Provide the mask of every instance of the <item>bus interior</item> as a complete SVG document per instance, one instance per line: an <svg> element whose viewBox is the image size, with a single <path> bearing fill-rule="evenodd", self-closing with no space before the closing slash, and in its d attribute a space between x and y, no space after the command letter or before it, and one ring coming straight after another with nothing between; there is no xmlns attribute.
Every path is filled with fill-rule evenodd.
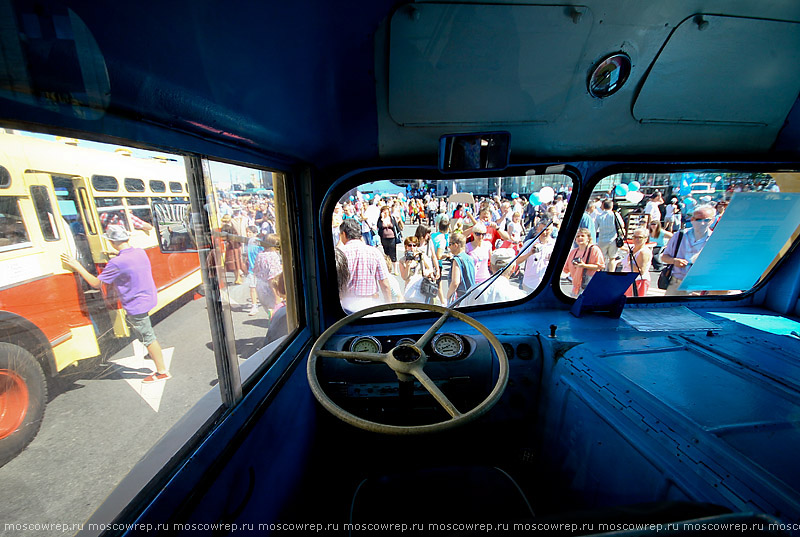
<svg viewBox="0 0 800 537"><path fill-rule="evenodd" d="M622 532L626 535L693 534L703 530L800 535L800 200L800 3L748 0L596 1L537 4L503 0L414 2L387 0L264 2L85 2L70 0L7 1L2 4L0 120L6 128L169 152L184 158L192 208L173 221L193 234L169 251L167 227L159 231L167 255L198 254L220 382L145 454L89 518L80 535L279 533L469 535L504 529L570 535ZM499 303L465 302L456 306L386 303L350 314L338 295L335 211L356 192L374 192L383 184L424 186L445 197L459 192L510 199L547 189L563 195L564 209L549 264L526 296ZM684 293L625 297L613 275L598 272L585 292L564 280L584 212L604 193L643 206L637 188L674 193L729 200L728 212L683 281ZM279 214L290 323L286 335L260 348L239 367L232 347L225 278L214 255L222 214L208 173L210 161L268 171L281 179L268 188ZM72 182L62 177L53 187L74 200ZM645 185L631 177L668 177ZM753 176L755 188L732 189ZM450 338L444 347L431 341L444 333ZM728 192L713 185L722 176Z"/></svg>

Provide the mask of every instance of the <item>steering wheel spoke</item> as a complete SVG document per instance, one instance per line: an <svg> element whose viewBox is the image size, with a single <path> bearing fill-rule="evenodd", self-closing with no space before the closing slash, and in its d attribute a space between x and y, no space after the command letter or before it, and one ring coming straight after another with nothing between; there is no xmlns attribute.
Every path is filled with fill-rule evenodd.
<svg viewBox="0 0 800 537"><path fill-rule="evenodd" d="M317 356L344 359L352 359L372 361L385 363L387 359L387 354L381 353L353 352L324 350L324 349L317 352Z"/></svg>
<svg viewBox="0 0 800 537"><path fill-rule="evenodd" d="M413 370L412 374L422 385L450 415L454 419L462 416L463 414L458 410L429 376L420 368Z"/></svg>
<svg viewBox="0 0 800 537"><path fill-rule="evenodd" d="M442 325L450 318L451 314L451 310L447 310L416 342L415 345L420 349L424 347L433 337Z"/></svg>

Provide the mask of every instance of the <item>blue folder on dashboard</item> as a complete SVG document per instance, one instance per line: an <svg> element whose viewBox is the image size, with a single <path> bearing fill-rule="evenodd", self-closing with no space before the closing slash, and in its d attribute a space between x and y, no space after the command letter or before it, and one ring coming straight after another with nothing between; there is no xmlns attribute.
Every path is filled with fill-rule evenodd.
<svg viewBox="0 0 800 537"><path fill-rule="evenodd" d="M620 317L626 301L625 291L631 286L638 276L637 272L596 272L590 280L587 286L578 297L570 310L573 315L580 318L584 313L593 312L603 312L615 317Z"/></svg>

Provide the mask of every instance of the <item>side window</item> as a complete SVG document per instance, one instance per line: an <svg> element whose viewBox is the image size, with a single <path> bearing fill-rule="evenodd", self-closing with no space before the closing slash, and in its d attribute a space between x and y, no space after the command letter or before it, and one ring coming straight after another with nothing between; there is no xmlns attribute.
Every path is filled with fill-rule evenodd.
<svg viewBox="0 0 800 537"><path fill-rule="evenodd" d="M95 190L105 192L116 192L119 188L119 184L116 178L112 176L102 175L93 175L91 181L92 179L92 185Z"/></svg>
<svg viewBox="0 0 800 537"><path fill-rule="evenodd" d="M11 178L10 174L6 168L0 165L0 188L9 188L11 185Z"/></svg>
<svg viewBox="0 0 800 537"><path fill-rule="evenodd" d="M123 181L125 182L125 187L126 191L131 192L145 192L145 184L142 179L132 178L127 178Z"/></svg>
<svg viewBox="0 0 800 537"><path fill-rule="evenodd" d="M591 198L581 214L581 223L562 271L561 290L568 296L578 296L597 272L637 272L635 283L625 292L629 299L740 294L757 285L788 250L798 234L800 202L794 174L701 170L669 173L626 173L607 176L595 185ZM758 237L758 246L741 255L742 237ZM671 277L658 279L665 268ZM734 263L737 270L728 270Z"/></svg>
<svg viewBox="0 0 800 537"><path fill-rule="evenodd" d="M91 216L91 207L89 199L89 195L86 189L81 186L78 190L78 198L81 210L85 221L87 225L87 232L91 235L96 235L97 231L95 228L94 220Z"/></svg>
<svg viewBox="0 0 800 537"><path fill-rule="evenodd" d="M149 186L153 193L166 193L166 185L164 181L158 180L149 180Z"/></svg>
<svg viewBox="0 0 800 537"><path fill-rule="evenodd" d="M19 207L18 198L9 196L0 196L0 250L30 242L28 234L23 221Z"/></svg>
<svg viewBox="0 0 800 537"><path fill-rule="evenodd" d="M152 228L153 222L152 213L147 198L134 198L128 197L126 200L130 213L132 224L134 229L146 230Z"/></svg>
<svg viewBox="0 0 800 537"><path fill-rule="evenodd" d="M222 291L227 297L235 338L235 347L240 360L246 360L271 343L283 340L299 326L299 312L298 287L294 268L296 264L294 226L287 208L291 206L287 197L287 178L284 174L209 161L204 161L205 176L211 180L215 194L214 212L211 216L215 258L219 274L224 275L226 284ZM253 182L257 187L252 194L227 192L233 177L235 182Z"/></svg>
<svg viewBox="0 0 800 537"><path fill-rule="evenodd" d="M60 238L56 224L54 209L46 187L38 185L30 186L31 197L35 208L41 231L45 240L50 241L58 240Z"/></svg>
<svg viewBox="0 0 800 537"><path fill-rule="evenodd" d="M105 232L109 225L123 225L127 230L131 229L125 214L122 198L116 197L97 197L95 200L103 232Z"/></svg>
<svg viewBox="0 0 800 537"><path fill-rule="evenodd" d="M6 525L23 525L41 515L41 498L71 498L76 486L85 493L68 507L75 522L62 527L65 535L73 535L144 455L167 433L184 441L197 436L197 429L182 419L204 398L201 408L221 408L214 340L206 307L200 257L197 252L161 253L156 233L136 233L130 243L136 264L109 266L120 257L99 255L97 235L113 222L131 229L125 212L145 220L149 214L146 197L93 194L81 178L92 176L93 186L117 190L113 175L139 177L152 161L133 155L106 169L115 147L81 141L76 145L65 145L40 134L35 137L17 131L0 136L0 151L11 160L10 169L51 169L52 184L41 183L23 187L14 183L6 189L0 172L0 279L3 315L0 332L15 336L3 338L3 353L8 357L0 366L0 483L26 483L14 490L14 508L0 507ZM160 174L169 165L169 178L187 175L181 155L169 155L170 161L156 168ZM61 260L72 261L104 280L103 290L95 291L73 265ZM62 240L15 254L39 233L39 225L46 240ZM259 319L257 346L263 345L266 317ZM83 238L72 227L84 219L88 225ZM9 323L12 318L25 318L25 324ZM37 359L47 349L48 360ZM88 459L94 471L85 472ZM96 204L100 218L91 214Z"/></svg>
<svg viewBox="0 0 800 537"><path fill-rule="evenodd" d="M342 253L337 264L342 284L339 294L343 310L351 312L390 302L417 302L452 305L457 301L466 306L494 304L524 299L539 287L548 268L558 230L572 190L572 177L561 174L532 174L523 176L429 181L408 179L365 183L345 193L336 204L331 223L331 240ZM487 280L498 271L502 274L481 294L467 294L468 289Z"/></svg>

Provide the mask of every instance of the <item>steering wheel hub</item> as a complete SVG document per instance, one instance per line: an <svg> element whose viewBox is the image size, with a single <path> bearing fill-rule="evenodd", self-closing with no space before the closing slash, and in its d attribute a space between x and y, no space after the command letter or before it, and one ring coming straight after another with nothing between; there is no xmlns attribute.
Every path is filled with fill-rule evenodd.
<svg viewBox="0 0 800 537"><path fill-rule="evenodd" d="M394 348L389 354L396 360L403 363L414 363L421 359L424 355L421 350L412 345L404 344Z"/></svg>

